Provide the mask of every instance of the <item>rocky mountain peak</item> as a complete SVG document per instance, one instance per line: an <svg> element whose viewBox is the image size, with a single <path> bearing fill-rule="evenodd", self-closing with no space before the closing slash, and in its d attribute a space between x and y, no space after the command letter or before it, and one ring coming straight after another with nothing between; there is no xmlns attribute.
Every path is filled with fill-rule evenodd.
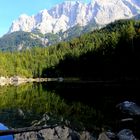
<svg viewBox="0 0 140 140"><path fill-rule="evenodd" d="M9 30L9 33L17 31L24 31L31 32L35 30L39 30L40 32L44 34L49 33L56 33L60 31L65 31L72 27L76 25L84 26L93 21L95 21L96 24L101 25L105 25L116 20L130 18L138 14L140 14L140 5L139 0L92 0L89 4L78 1L66 1L62 3L57 5L51 9L50 10L46 10L46 9L41 11L37 14L33 16L29 16L25 14L21 15L17 20L13 22Z"/></svg>

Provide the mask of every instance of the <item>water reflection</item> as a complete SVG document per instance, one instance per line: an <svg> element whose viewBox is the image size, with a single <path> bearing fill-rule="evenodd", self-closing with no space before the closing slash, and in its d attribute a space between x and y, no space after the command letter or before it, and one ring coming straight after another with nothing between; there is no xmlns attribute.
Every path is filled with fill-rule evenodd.
<svg viewBox="0 0 140 140"><path fill-rule="evenodd" d="M42 119L43 115L43 114L47 113L51 117L50 122L51 120L51 123L55 121L69 120L73 125L84 126L92 126L96 124L103 117L100 111L95 109L94 107L90 107L86 105L79 102L73 102L66 100L55 93L55 90L47 90L46 88L46 84L38 84L28 83L28 84L16 86L8 86L0 87L0 122L5 124L10 127L16 128L18 127L22 127L31 126L33 123L38 121Z"/></svg>

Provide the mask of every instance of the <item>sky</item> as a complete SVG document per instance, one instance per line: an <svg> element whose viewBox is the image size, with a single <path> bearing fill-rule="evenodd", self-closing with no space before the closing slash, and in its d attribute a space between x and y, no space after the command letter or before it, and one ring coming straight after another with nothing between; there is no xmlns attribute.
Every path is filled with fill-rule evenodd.
<svg viewBox="0 0 140 140"><path fill-rule="evenodd" d="M66 0L0 0L0 37L6 33L8 32L9 28L14 20L18 19L18 17L22 14L26 14L32 16L30 15L35 15L40 11L44 9L50 10L48 9L50 9L57 4L64 2ZM86 3L90 1L91 0L81 0L81 1Z"/></svg>

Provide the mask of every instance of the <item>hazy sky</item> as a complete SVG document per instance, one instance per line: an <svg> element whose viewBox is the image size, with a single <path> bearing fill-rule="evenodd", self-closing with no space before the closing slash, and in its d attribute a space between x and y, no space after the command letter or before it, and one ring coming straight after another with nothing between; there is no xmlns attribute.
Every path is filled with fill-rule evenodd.
<svg viewBox="0 0 140 140"><path fill-rule="evenodd" d="M0 36L1 36L8 31L9 28L13 20L15 20L22 14L33 15L37 14L40 10L47 9L49 9L57 4L62 2L66 0L0 0ZM88 2L91 0L80 0L84 2Z"/></svg>

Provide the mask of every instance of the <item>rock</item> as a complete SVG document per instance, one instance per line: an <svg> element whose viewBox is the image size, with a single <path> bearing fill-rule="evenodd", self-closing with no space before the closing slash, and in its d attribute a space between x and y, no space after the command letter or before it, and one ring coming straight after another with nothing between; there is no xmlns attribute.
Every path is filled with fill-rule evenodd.
<svg viewBox="0 0 140 140"><path fill-rule="evenodd" d="M121 130L116 136L115 133L109 131L105 132L102 132L99 136L98 140L117 140L115 139L120 140L136 140L136 138L133 134L133 132L129 129L125 129Z"/></svg>
<svg viewBox="0 0 140 140"><path fill-rule="evenodd" d="M25 117L25 114L23 110L19 108L16 110L18 111L18 115L21 117Z"/></svg>
<svg viewBox="0 0 140 140"><path fill-rule="evenodd" d="M118 108L124 113L128 113L130 115L140 115L140 106L136 105L136 103L127 101L125 101L117 105L117 109Z"/></svg>
<svg viewBox="0 0 140 140"><path fill-rule="evenodd" d="M29 132L17 134L15 136L15 140L29 140L27 139L32 140L96 140L89 132L85 131L84 131L80 133L73 130L72 129L65 126L64 127L58 126L52 129L51 128L47 129L43 129L39 131L35 132Z"/></svg>
<svg viewBox="0 0 140 140"><path fill-rule="evenodd" d="M96 140L96 138L92 136L89 132L85 131L83 131L80 135L80 140Z"/></svg>
<svg viewBox="0 0 140 140"><path fill-rule="evenodd" d="M124 129L120 131L117 135L118 139L121 140L136 140L135 136L134 136L132 131L129 129Z"/></svg>
<svg viewBox="0 0 140 140"><path fill-rule="evenodd" d="M98 140L111 140L106 134L105 132L102 132L99 136Z"/></svg>
<svg viewBox="0 0 140 140"><path fill-rule="evenodd" d="M1 76L0 79L0 86L3 86L7 84L8 82L9 84L9 80L5 77Z"/></svg>
<svg viewBox="0 0 140 140"><path fill-rule="evenodd" d="M15 77L11 77L10 80L10 84L13 85L19 85L23 83L26 83L27 82L27 78L23 78L19 76L13 76Z"/></svg>
<svg viewBox="0 0 140 140"><path fill-rule="evenodd" d="M48 80L48 78L28 78L17 76L9 77L5 77L1 76L0 79L0 86L8 85L12 85L17 86L21 84L25 83L29 82L27 83L32 82L47 82ZM56 78L49 78L50 81L57 81Z"/></svg>
<svg viewBox="0 0 140 140"><path fill-rule="evenodd" d="M109 129L106 133L106 136L107 134L108 138L113 139L115 139L116 136L114 132L111 132Z"/></svg>

